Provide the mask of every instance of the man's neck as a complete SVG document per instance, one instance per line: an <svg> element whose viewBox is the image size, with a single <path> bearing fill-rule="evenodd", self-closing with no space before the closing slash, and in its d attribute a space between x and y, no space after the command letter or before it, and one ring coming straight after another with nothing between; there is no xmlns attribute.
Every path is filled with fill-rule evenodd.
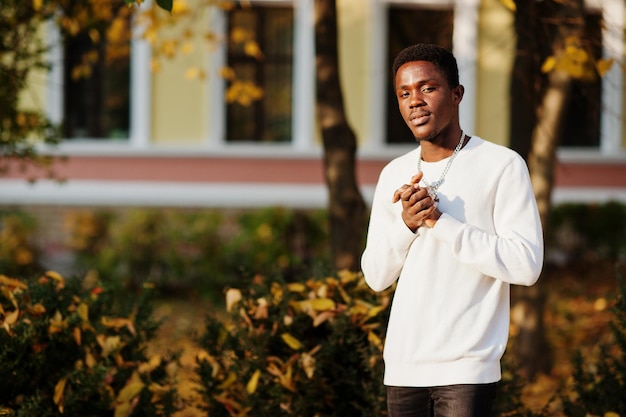
<svg viewBox="0 0 626 417"><path fill-rule="evenodd" d="M422 160L426 162L436 162L451 156L459 142L462 132L460 131L453 136L449 135L443 142L435 141L421 140L420 143ZM466 135L463 134L463 140L466 141Z"/></svg>

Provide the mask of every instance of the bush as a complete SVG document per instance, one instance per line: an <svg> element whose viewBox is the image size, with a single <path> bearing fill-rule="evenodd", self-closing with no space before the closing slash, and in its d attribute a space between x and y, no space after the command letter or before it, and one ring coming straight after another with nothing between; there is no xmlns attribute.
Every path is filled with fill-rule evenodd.
<svg viewBox="0 0 626 417"><path fill-rule="evenodd" d="M78 254L79 267L86 271L93 268L106 279L123 283L127 288L139 288L142 284L137 278L150 282L167 291L191 291L222 295L224 286L235 284L248 275L254 273L294 276L306 270L322 270L329 262L323 211L295 211L276 208L235 213L229 218L219 211L204 211L190 212L154 209L137 209L120 218L106 212L74 212L66 221L70 237L67 245Z"/></svg>
<svg viewBox="0 0 626 417"><path fill-rule="evenodd" d="M572 203L562 204L555 207L551 211L549 235L547 239L548 246L559 248L567 252L569 259L576 259L587 255L591 255L601 258L616 259L622 256L626 256L626 205L618 202L609 202L601 204L592 204Z"/></svg>
<svg viewBox="0 0 626 417"><path fill-rule="evenodd" d="M328 237L326 212L322 210L314 211L302 211L279 208L270 208L239 213L237 217L237 227L226 241L224 254L228 259L228 268L232 271L239 271L242 276L249 274L278 275L289 281L297 279L306 273L322 275L327 272L330 261L330 251L327 242Z"/></svg>
<svg viewBox="0 0 626 417"><path fill-rule="evenodd" d="M201 392L210 417L237 416L271 417L290 415L302 417L323 416L386 416L385 393L382 383L382 340L386 325L390 293L375 294L369 290L360 274L344 273L337 278L311 279L304 283L271 282L258 275L245 290L231 289L227 292L227 318L214 316L208 317L206 332L199 343L206 352L198 357Z"/></svg>
<svg viewBox="0 0 626 417"><path fill-rule="evenodd" d="M21 212L13 212L9 213L0 213L0 270L7 274L18 276L30 275L38 269L38 258L39 252L33 240L36 230L36 222L33 217Z"/></svg>
<svg viewBox="0 0 626 417"><path fill-rule="evenodd" d="M604 343L599 346L599 355L593 363L586 363L579 351L573 359L574 368L572 393L568 395L562 394L563 408L565 414L569 417L602 416L611 415L626 416L626 285L620 276L619 285L619 294L615 304L612 309L614 317L611 327L614 343Z"/></svg>
<svg viewBox="0 0 626 417"><path fill-rule="evenodd" d="M169 416L176 410L179 401L175 387L174 363L157 356L146 357L146 345L155 335L158 325L152 318L149 287L137 297L103 288L92 275L82 283L76 279L66 280L55 272L48 272L37 279L18 280L0 274L0 394L0 414L18 417L41 417L65 415L78 416Z"/></svg>

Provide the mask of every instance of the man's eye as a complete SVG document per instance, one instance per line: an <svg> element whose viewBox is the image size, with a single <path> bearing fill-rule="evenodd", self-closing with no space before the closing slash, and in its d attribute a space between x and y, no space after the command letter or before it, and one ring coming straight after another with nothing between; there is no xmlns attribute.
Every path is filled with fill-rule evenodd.
<svg viewBox="0 0 626 417"><path fill-rule="evenodd" d="M435 87L429 86L422 88L422 92L431 92L435 90Z"/></svg>
<svg viewBox="0 0 626 417"><path fill-rule="evenodd" d="M399 93L399 97L403 98L407 98L409 95L410 94L406 91L403 91Z"/></svg>

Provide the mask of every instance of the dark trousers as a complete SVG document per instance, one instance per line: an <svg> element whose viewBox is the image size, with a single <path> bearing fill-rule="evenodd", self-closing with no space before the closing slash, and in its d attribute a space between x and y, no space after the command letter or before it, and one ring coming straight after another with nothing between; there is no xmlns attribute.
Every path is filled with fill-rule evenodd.
<svg viewBox="0 0 626 417"><path fill-rule="evenodd" d="M491 417L496 388L496 383L490 384L469 384L434 387L387 387L387 397L388 417Z"/></svg>

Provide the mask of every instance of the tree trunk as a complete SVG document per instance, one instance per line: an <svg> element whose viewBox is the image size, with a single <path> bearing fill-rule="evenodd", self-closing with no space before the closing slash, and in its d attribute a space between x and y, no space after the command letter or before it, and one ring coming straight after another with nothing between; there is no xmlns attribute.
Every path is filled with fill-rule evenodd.
<svg viewBox="0 0 626 417"><path fill-rule="evenodd" d="M356 136L346 120L339 76L337 18L336 0L315 0L316 81L316 109L324 146L324 164L325 178L329 195L329 216L331 247L334 266L337 270L347 269L353 271L360 270L360 260L366 229L366 207L356 181Z"/></svg>
<svg viewBox="0 0 626 417"><path fill-rule="evenodd" d="M519 153L526 160L530 149L532 131L537 119L536 109L538 105L541 86L539 70L540 66L540 54L538 46L537 13L536 1L523 1L518 3L515 15L515 30L517 37L515 56L510 87L510 96L509 109L511 115L510 122L510 147Z"/></svg>
<svg viewBox="0 0 626 417"><path fill-rule="evenodd" d="M570 75L561 71L552 71L548 76L546 87L536 111L536 123L533 128L528 157L528 165L532 184L544 232L550 227L549 222L556 156L565 107L568 99L572 79ZM545 304L545 294L543 293L540 279L538 284L532 287L515 287L512 292L514 302L512 310L512 322L519 330L515 347L516 360L521 374L531 379L539 373L548 373L552 366L551 349L546 339L543 315ZM551 42L553 56L558 57L563 53L565 38L574 36L581 38L584 27L582 0L564 0L554 11L554 22L558 22L558 30ZM534 3L517 0L518 13L528 14ZM535 36L529 32L519 32L522 27L516 26L518 31L518 43L521 36ZM538 42L525 42L538 48ZM512 119L518 117L513 112Z"/></svg>

